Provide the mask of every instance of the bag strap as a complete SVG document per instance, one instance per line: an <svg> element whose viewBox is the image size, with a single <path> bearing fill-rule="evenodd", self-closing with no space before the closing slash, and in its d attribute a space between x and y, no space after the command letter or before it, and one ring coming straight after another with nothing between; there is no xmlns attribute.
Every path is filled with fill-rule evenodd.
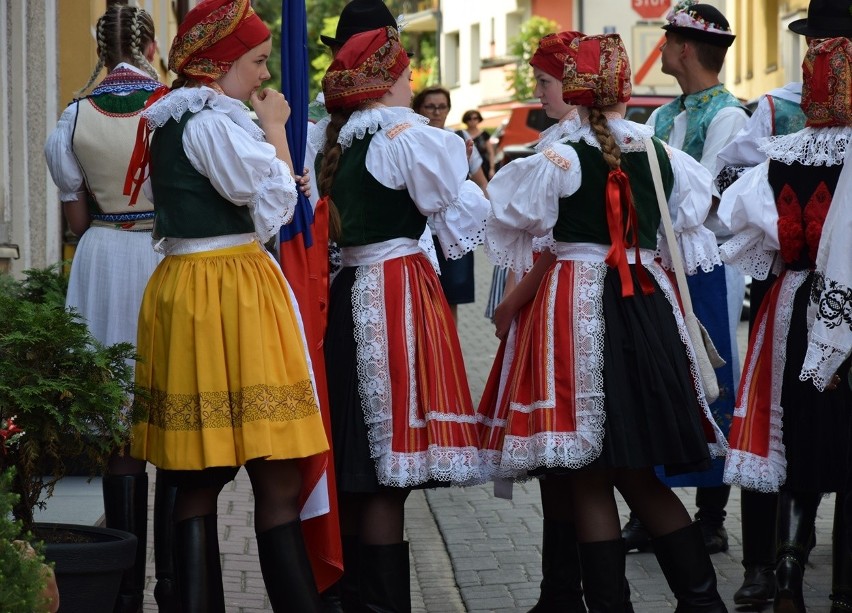
<svg viewBox="0 0 852 613"><path fill-rule="evenodd" d="M661 215L661 220L663 225L672 263L672 267L676 278L681 300L683 306L684 314L693 313L693 308L679 248L675 237L667 201L665 198L660 167L656 154L656 150L652 137L644 139L650 167Z"/></svg>

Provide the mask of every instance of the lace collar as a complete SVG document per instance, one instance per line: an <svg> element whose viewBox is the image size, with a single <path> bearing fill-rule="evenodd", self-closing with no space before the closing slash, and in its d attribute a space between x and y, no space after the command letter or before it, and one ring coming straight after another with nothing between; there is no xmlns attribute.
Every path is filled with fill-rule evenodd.
<svg viewBox="0 0 852 613"><path fill-rule="evenodd" d="M319 152L323 151L326 139L326 133L327 127L330 122L330 117L326 116L315 123L308 131L307 139L314 151Z"/></svg>
<svg viewBox="0 0 852 613"><path fill-rule="evenodd" d="M606 113L609 127L617 144L622 151L645 151L644 139L654 136L654 129L646 125L623 119L619 113ZM601 148L599 143L586 116L583 123L571 136L571 140L576 142L581 140L594 147Z"/></svg>
<svg viewBox="0 0 852 613"><path fill-rule="evenodd" d="M428 120L407 107L396 107L374 106L364 109L355 111L340 131L337 142L345 149L350 146L353 140L363 138L367 133L374 134L381 128L388 129L402 123L428 124Z"/></svg>
<svg viewBox="0 0 852 613"><path fill-rule="evenodd" d="M839 127L819 128L809 127L792 134L764 139L758 148L770 158L788 165L796 162L809 166L833 166L843 164L846 156L846 152L852 131L852 126L837 126Z"/></svg>
<svg viewBox="0 0 852 613"><path fill-rule="evenodd" d="M146 119L150 129L155 129L162 126L170 119L178 120L187 112L196 113L205 108L224 114L251 135L255 140L264 141L265 137L263 130L252 121L248 107L242 102L219 93L208 87L203 87L180 88L171 92L144 111L141 115Z"/></svg>
<svg viewBox="0 0 852 613"><path fill-rule="evenodd" d="M540 140L535 146L535 151L540 152L546 149L555 143L565 140L574 136L582 124L581 116L576 108L572 108L558 123L548 128L541 133Z"/></svg>

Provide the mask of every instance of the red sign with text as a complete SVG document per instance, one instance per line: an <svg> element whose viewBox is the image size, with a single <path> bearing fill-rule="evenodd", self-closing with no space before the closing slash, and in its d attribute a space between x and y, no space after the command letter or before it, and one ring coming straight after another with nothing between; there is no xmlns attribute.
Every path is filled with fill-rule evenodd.
<svg viewBox="0 0 852 613"><path fill-rule="evenodd" d="M671 6L671 0L630 0L632 9L638 13L643 19L654 19L661 18L667 13Z"/></svg>

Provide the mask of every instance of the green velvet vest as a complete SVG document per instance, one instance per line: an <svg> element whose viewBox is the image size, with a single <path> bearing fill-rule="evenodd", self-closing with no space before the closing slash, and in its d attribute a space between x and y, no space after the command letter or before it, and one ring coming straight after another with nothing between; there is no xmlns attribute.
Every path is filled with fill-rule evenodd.
<svg viewBox="0 0 852 613"><path fill-rule="evenodd" d="M610 245L611 241L607 222L605 200L605 185L610 170L599 149L582 141L575 143L566 143L574 148L580 160L582 171L582 182L579 190L570 196L559 200L559 215L553 231L554 240L561 242L583 242ZM657 249L657 232L660 222L660 213L646 151L621 152L621 169L628 175L638 216L639 246L645 249ZM672 168L663 144L655 138L654 143L661 170L666 199L670 196L674 182Z"/></svg>
<svg viewBox="0 0 852 613"><path fill-rule="evenodd" d="M218 193L209 180L193 168L183 148L182 137L187 123L194 114L187 111L178 122L172 119L155 131L151 143L151 182L155 205L154 238L166 237L179 238L201 238L254 232L254 226L248 207L235 205Z"/></svg>
<svg viewBox="0 0 852 613"><path fill-rule="evenodd" d="M338 243L341 247L361 246L399 238L419 239L426 227L426 218L417 208L407 190L390 189L377 181L368 171L366 165L366 155L373 135L368 134L362 139L354 140L341 156L331 193L332 198L341 216L342 236Z"/></svg>

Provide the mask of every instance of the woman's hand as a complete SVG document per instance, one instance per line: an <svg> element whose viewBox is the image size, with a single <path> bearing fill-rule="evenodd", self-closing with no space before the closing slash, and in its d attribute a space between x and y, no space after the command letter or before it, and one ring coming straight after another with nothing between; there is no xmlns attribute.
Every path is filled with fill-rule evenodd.
<svg viewBox="0 0 852 613"><path fill-rule="evenodd" d="M311 193L309 172L309 168L305 167L302 174L295 177L296 182L300 191L304 194L306 198L310 199Z"/></svg>
<svg viewBox="0 0 852 613"><path fill-rule="evenodd" d="M502 341L506 339L510 330L513 321L518 310L510 295L501 301L495 309L493 317L493 321L495 325L495 335Z"/></svg>
<svg viewBox="0 0 852 613"><path fill-rule="evenodd" d="M265 89L253 91L250 98L251 104L265 132L277 126L283 127L290 115L291 110L288 102L283 94L271 88L263 88Z"/></svg>

